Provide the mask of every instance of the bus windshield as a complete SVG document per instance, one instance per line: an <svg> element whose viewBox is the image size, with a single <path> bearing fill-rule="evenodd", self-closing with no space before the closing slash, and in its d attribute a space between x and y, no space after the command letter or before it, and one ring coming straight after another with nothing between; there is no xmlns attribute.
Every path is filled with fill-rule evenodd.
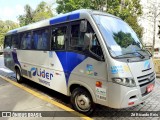
<svg viewBox="0 0 160 120"><path fill-rule="evenodd" d="M94 18L105 40L109 51L113 57L117 57L117 58L121 57L121 58L125 57L129 57L142 56L148 55L147 52L146 52L142 49L142 45L139 40L137 36L134 31L133 31L129 25L120 19L113 17L98 15L94 15Z"/></svg>

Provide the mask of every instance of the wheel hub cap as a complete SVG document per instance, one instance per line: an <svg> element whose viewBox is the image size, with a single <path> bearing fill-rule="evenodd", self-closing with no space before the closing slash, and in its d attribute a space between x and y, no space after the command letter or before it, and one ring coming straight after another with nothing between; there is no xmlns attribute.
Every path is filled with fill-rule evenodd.
<svg viewBox="0 0 160 120"><path fill-rule="evenodd" d="M91 109L90 108L90 101L88 97L84 95L81 95L77 96L76 102L79 108L85 110Z"/></svg>

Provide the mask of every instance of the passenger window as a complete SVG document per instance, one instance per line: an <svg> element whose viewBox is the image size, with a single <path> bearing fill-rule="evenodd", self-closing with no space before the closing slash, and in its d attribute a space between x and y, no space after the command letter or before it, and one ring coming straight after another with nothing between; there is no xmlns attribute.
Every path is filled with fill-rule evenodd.
<svg viewBox="0 0 160 120"><path fill-rule="evenodd" d="M4 45L4 49L8 48L9 50L11 46L11 36L6 36L5 38Z"/></svg>
<svg viewBox="0 0 160 120"><path fill-rule="evenodd" d="M66 33L66 28L68 27L56 27L58 28L53 28L52 31L52 50L64 50L65 49L65 45Z"/></svg>
<svg viewBox="0 0 160 120"><path fill-rule="evenodd" d="M18 41L18 35L13 35L12 38L12 43L11 48L18 48L19 42L18 43L19 39Z"/></svg>
<svg viewBox="0 0 160 120"><path fill-rule="evenodd" d="M93 36L92 40L91 43L92 41L90 48L90 52L91 52L97 56L98 57L102 57L103 55L103 54L100 44L94 31L89 23L87 23L87 31L85 32L80 32L80 22L77 22L77 24L75 23L74 22L72 26L71 24L71 34L70 45L71 49L78 50L78 51L82 51L86 49L87 48L85 44L86 42L84 41L84 37L85 33L91 33Z"/></svg>
<svg viewBox="0 0 160 120"><path fill-rule="evenodd" d="M72 49L82 51L84 46L84 33L80 32L80 24L78 23L79 24L71 25L71 33L70 46Z"/></svg>
<svg viewBox="0 0 160 120"><path fill-rule="evenodd" d="M93 37L91 46L90 50L95 54L101 57L102 55L103 57L103 53L99 42L95 33L93 33Z"/></svg>
<svg viewBox="0 0 160 120"><path fill-rule="evenodd" d="M20 39L21 37L21 44L20 48L23 49L31 49L31 33L29 32L27 33L22 33Z"/></svg>
<svg viewBox="0 0 160 120"><path fill-rule="evenodd" d="M49 30L47 29L40 29L42 30L38 30L33 32L33 36L31 42L32 42L31 47L32 49L41 50L47 50L49 47Z"/></svg>

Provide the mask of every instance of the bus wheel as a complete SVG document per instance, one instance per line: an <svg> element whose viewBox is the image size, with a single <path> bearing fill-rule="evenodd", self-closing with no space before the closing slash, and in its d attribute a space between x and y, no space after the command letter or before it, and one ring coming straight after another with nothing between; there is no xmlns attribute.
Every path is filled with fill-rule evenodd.
<svg viewBox="0 0 160 120"><path fill-rule="evenodd" d="M71 97L71 102L74 109L79 112L84 114L89 115L93 112L95 104L94 104L90 94L89 93L89 92L82 88L77 88L73 90Z"/></svg>
<svg viewBox="0 0 160 120"><path fill-rule="evenodd" d="M16 69L16 79L18 83L22 83L22 77L19 69Z"/></svg>

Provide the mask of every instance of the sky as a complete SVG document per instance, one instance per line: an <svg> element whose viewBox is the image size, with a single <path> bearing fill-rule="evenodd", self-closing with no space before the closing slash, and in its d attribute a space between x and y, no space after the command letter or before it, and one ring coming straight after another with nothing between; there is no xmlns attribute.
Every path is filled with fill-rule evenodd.
<svg viewBox="0 0 160 120"><path fill-rule="evenodd" d="M36 7L39 3L43 1L49 3L56 1L54 0L0 0L0 20L11 20L15 22L18 22L17 17L20 15L24 14L24 7L27 3L28 4L33 8L31 9L36 9Z"/></svg>

